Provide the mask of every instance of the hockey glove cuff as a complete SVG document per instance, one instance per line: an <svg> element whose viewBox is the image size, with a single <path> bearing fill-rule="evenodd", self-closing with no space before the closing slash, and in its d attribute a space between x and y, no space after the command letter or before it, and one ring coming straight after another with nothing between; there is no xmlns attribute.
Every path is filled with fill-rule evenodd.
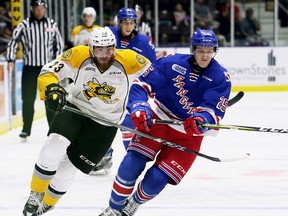
<svg viewBox="0 0 288 216"><path fill-rule="evenodd" d="M134 103L130 114L131 114L131 118L133 123L138 130L144 132L149 132L150 130L151 125L152 113L150 105L147 102L141 101Z"/></svg>
<svg viewBox="0 0 288 216"><path fill-rule="evenodd" d="M62 110L62 109L66 104L66 97L67 93L63 87L58 84L54 83L47 85L45 92L46 98L46 105L48 109L56 113L60 113Z"/></svg>

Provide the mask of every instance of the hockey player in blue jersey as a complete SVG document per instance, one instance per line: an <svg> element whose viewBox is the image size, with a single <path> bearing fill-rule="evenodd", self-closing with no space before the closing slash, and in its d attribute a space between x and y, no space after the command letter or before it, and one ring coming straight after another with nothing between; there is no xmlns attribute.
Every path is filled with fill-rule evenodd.
<svg viewBox="0 0 288 216"><path fill-rule="evenodd" d="M131 8L121 8L118 13L117 15L117 19L118 27L110 27L110 28L116 37L117 43L117 48L120 49L131 49L136 52L144 56L150 60L150 62L155 62L156 58L155 48L150 39L148 36L139 33L135 30L137 23L137 16L135 10Z"/></svg>
<svg viewBox="0 0 288 216"><path fill-rule="evenodd" d="M135 30L137 21L137 16L135 10L131 8L123 8L118 11L117 17L118 27L110 27L110 28L116 37L117 45L117 49L130 49L142 55L148 59L153 63L156 59L155 47L151 42L149 37L145 35L139 33ZM94 168L90 173L90 175L105 175L109 174L112 164L112 156L113 150L111 147L104 157ZM131 132L125 131L122 130L122 137L125 149L127 149L133 135ZM126 126L134 129L135 128L133 124L129 115L128 114L122 124Z"/></svg>
<svg viewBox="0 0 288 216"><path fill-rule="evenodd" d="M138 130L159 138L167 140L198 152L204 135L213 131L200 125L204 123L217 124L224 116L231 88L231 84L227 70L220 65L214 58L218 48L218 41L213 31L197 29L191 37L191 54L177 54L162 58L153 63L147 71L134 82L131 88L127 107L133 122ZM132 216L140 205L154 198L169 184L178 185L192 165L196 156L192 154L170 147L146 138L134 135L126 153L119 167L118 172L115 178L108 207L103 212L101 216L113 216L117 215ZM175 126L151 123L151 118L166 120L183 120L183 126ZM149 161L155 162L146 172L143 178L135 188L135 183Z"/></svg>

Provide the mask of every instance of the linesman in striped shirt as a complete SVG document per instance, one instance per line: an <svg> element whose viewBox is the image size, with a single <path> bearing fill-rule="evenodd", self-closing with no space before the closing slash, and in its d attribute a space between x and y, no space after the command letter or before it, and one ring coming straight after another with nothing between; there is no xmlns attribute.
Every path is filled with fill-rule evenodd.
<svg viewBox="0 0 288 216"><path fill-rule="evenodd" d="M12 71L16 57L16 52L20 41L23 47L23 55L24 65L22 73L22 96L23 104L22 108L23 126L22 131L19 136L24 142L30 134L34 115L34 106L37 90L37 79L42 67L43 66L58 56L63 50L64 44L56 22L52 19L45 16L47 5L44 0L31 0L31 16L25 19L17 25L13 32L12 37L8 44L7 51L8 70ZM54 116L54 113L46 108L46 114L49 126Z"/></svg>

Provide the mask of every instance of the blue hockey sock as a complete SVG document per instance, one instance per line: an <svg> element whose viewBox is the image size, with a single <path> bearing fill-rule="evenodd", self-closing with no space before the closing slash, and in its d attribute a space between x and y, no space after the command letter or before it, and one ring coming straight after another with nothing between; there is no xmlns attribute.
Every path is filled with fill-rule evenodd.
<svg viewBox="0 0 288 216"><path fill-rule="evenodd" d="M132 193L137 179L144 169L146 165L146 163L149 159L145 156L137 152L133 151L128 151L126 155L121 163L119 167L118 172L115 178L109 204L111 208L119 210L123 209L126 201L127 199Z"/></svg>
<svg viewBox="0 0 288 216"><path fill-rule="evenodd" d="M121 129L123 143L126 150L127 150L129 144L133 136L133 133L129 131ZM130 116L130 115L127 114L125 117L125 118L121 125L128 127L135 130L135 126L133 125L132 120Z"/></svg>
<svg viewBox="0 0 288 216"><path fill-rule="evenodd" d="M139 183L137 187L137 191L134 193L134 197L135 201L141 204L142 204L150 200L155 197L164 189L168 182L169 182L170 178L167 174L162 171L156 166L152 166L147 172L145 175L143 180Z"/></svg>
<svg viewBox="0 0 288 216"><path fill-rule="evenodd" d="M107 157L112 156L113 152L113 150L111 146L104 156L105 157Z"/></svg>
<svg viewBox="0 0 288 216"><path fill-rule="evenodd" d="M128 131L121 130L122 135L122 139L125 150L127 150L128 147L133 136L133 133L132 133Z"/></svg>

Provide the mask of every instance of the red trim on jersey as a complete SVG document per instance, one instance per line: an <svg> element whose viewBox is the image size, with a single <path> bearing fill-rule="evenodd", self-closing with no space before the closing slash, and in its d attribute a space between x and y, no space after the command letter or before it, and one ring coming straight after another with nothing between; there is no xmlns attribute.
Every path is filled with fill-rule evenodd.
<svg viewBox="0 0 288 216"><path fill-rule="evenodd" d="M156 155L155 151L154 151L148 147L145 146L138 143L132 141L129 145L128 148L128 150L133 150L138 152L146 156L152 160L154 160L155 155Z"/></svg>
<svg viewBox="0 0 288 216"><path fill-rule="evenodd" d="M148 87L150 86L146 83L139 80L140 79L135 79L133 82L141 86L146 90L147 94L151 97L153 96L150 90L151 88Z"/></svg>
<svg viewBox="0 0 288 216"><path fill-rule="evenodd" d="M179 184L182 179L182 176L178 174L179 173L175 170L176 169L169 166L169 165L162 161L160 165L159 164L159 168L163 171L169 176L171 177L176 184Z"/></svg>

